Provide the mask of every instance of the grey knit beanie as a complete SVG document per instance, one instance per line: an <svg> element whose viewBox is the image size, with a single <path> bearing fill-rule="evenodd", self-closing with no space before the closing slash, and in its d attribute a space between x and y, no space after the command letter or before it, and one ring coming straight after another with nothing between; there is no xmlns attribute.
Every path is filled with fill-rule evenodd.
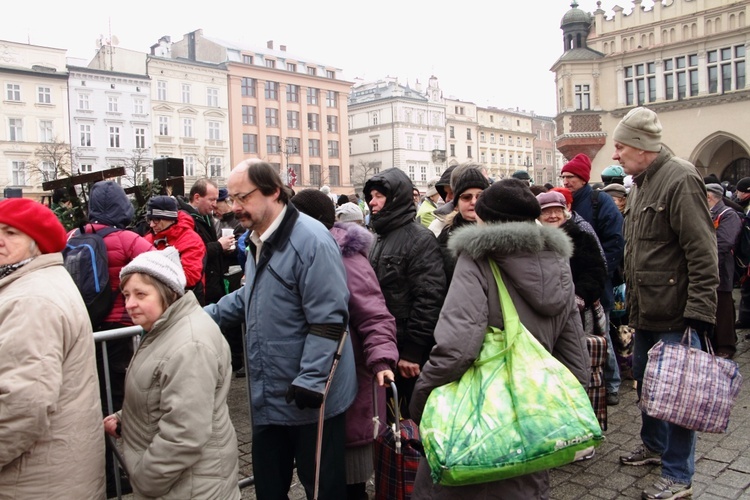
<svg viewBox="0 0 750 500"><path fill-rule="evenodd" d="M636 107L626 114L614 130L613 136L614 140L640 150L652 152L659 152L661 149L661 140L662 126L655 112L645 107Z"/></svg>
<svg viewBox="0 0 750 500"><path fill-rule="evenodd" d="M123 267L120 273L120 279L128 275L136 273L140 273L148 275L163 283L176 293L180 298L185 294L186 279L177 249L173 247L168 247L163 250L150 251L140 254L133 259L130 263Z"/></svg>

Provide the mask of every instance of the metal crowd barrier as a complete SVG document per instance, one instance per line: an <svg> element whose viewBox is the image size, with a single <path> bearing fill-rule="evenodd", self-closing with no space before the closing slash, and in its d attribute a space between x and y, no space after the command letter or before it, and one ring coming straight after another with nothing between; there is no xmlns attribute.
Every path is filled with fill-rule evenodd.
<svg viewBox="0 0 750 500"><path fill-rule="evenodd" d="M104 379L107 402L107 415L114 413L107 346L108 341L131 338L133 342L133 352L137 350L143 330L140 326L134 326L94 332L94 338L95 342L101 345L102 365L104 369ZM119 459L114 451L112 451L112 459L116 490L118 500L122 499L122 489L120 477L120 472L118 464ZM249 476L238 481L238 486L241 489L254 485L254 476Z"/></svg>

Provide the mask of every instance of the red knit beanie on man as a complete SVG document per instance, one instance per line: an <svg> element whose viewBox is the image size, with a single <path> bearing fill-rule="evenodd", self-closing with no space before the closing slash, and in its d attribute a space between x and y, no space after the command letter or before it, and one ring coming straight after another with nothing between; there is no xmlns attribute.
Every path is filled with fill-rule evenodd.
<svg viewBox="0 0 750 500"><path fill-rule="evenodd" d="M591 165L591 161L587 155L581 153L577 155L569 162L565 164L561 170L561 174L568 172L580 178L585 182L588 183L590 178Z"/></svg>

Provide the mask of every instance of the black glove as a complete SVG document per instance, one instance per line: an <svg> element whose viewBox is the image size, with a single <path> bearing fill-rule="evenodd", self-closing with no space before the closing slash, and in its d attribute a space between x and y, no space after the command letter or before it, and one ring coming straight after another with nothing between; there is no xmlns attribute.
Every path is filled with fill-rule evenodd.
<svg viewBox="0 0 750 500"><path fill-rule="evenodd" d="M320 408L323 402L323 394L319 393L294 385L290 385L285 398L287 403L294 401L299 409L311 408L316 409Z"/></svg>
<svg viewBox="0 0 750 500"><path fill-rule="evenodd" d="M687 325L691 328L694 329L701 338L704 336L711 337L714 329L714 325L710 323L695 319L691 318L686 318Z"/></svg>

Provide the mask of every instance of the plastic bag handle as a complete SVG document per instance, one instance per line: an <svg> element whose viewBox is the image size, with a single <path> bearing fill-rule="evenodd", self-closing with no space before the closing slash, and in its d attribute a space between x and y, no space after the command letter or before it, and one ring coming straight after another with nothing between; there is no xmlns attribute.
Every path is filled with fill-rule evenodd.
<svg viewBox="0 0 750 500"><path fill-rule="evenodd" d="M501 331L504 336L505 348L496 354L487 358L479 359L474 362L474 366L480 366L504 356L508 350L512 347L521 329L521 325L520 318L502 278L499 268L493 260L489 260L490 267L494 276L498 291L504 326Z"/></svg>

